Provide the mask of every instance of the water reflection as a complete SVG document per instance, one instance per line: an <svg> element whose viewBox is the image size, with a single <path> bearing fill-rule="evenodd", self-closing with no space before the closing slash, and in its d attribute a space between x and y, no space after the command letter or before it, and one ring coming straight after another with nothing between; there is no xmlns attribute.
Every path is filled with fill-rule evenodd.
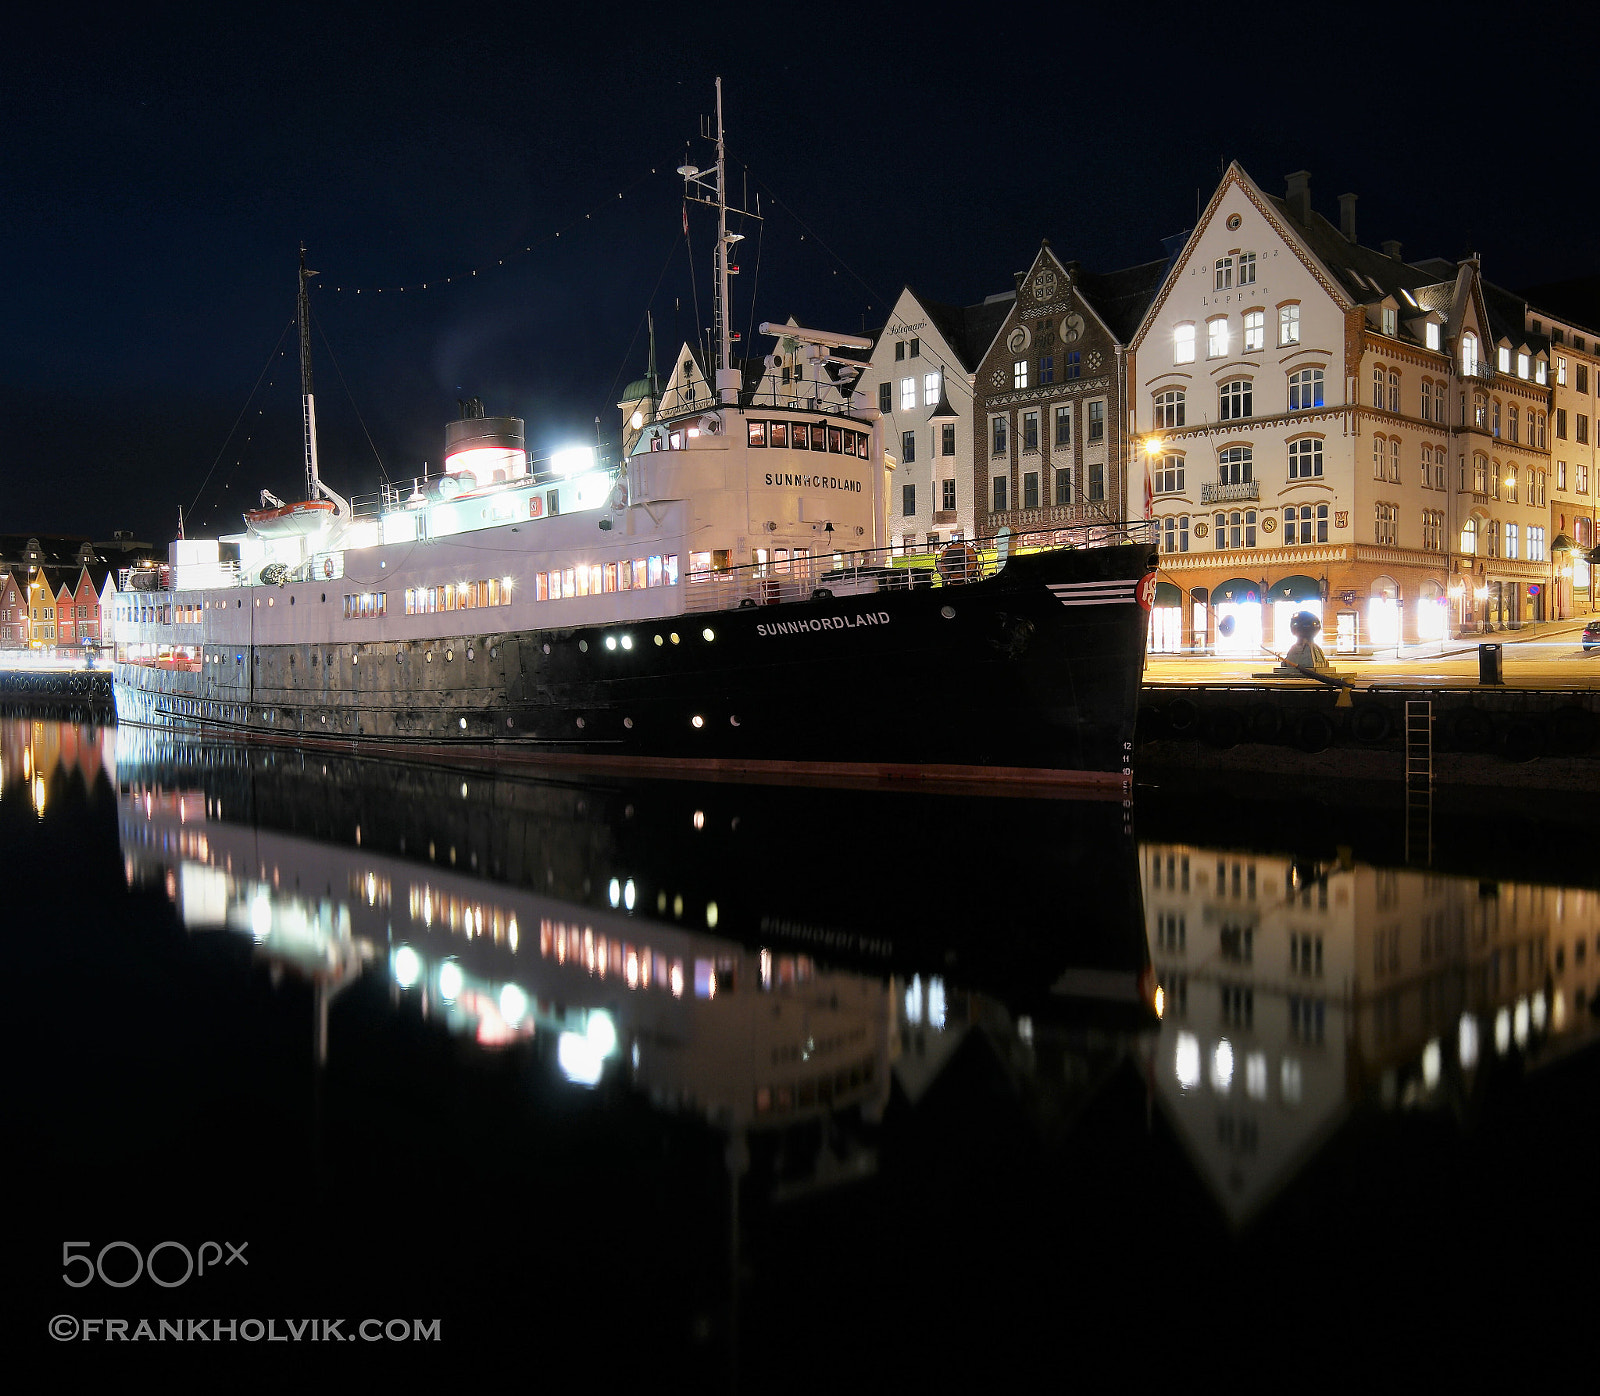
<svg viewBox="0 0 1600 1396"><path fill-rule="evenodd" d="M1249 1219L1295 1174L1359 1101L1370 1099L1383 1108L1471 1110L1479 1075L1513 1052L1530 1066L1591 1035L1600 959L1600 894L1589 888L1561 888L1357 864L1346 855L1324 862L1171 843L1146 845L1140 850L1151 951L1163 993L1164 1021L1143 1047L1161 1104L1216 1199L1234 1222Z"/></svg>

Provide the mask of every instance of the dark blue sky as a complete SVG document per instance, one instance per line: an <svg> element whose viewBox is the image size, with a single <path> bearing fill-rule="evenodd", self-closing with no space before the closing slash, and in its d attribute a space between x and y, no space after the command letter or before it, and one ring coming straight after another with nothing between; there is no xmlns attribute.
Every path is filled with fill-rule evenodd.
<svg viewBox="0 0 1600 1396"><path fill-rule="evenodd" d="M1337 193L1358 191L1361 240L1401 239L1408 257L1482 252L1489 276L1513 287L1600 271L1594 122L1569 100L1593 90L1594 22L1568 17L1563 40L1529 11L1525 33L1438 21L1439 11L1317 12L1321 25L1302 29L1278 6L1100 20L1054 6L1004 19L867 5L735 25L737 10L592 8L593 19L549 20L539 7L279 6L239 19L188 6L61 8L10 35L0 58L0 230L11 280L0 344L0 530L134 531L163 544L192 501L196 526L230 530L262 485L293 492L300 472L294 335L270 355L292 313L298 243L325 277L314 303L324 475L346 493L376 488L379 456L396 479L437 460L458 395L525 417L537 453L614 428L618 387L643 370L643 312L652 305L666 352L710 318L707 222L695 222L699 317L681 232L678 164L692 141L722 74L736 193L745 173L770 217L745 245L734 293L734 324L788 317L854 331L879 323L902 283L956 302L1005 288L1045 235L1062 254L1103 270L1160 255L1160 238L1187 228L1226 158L1237 158L1272 193L1288 170L1310 168L1315 205L1333 216ZM268 362L274 365L235 436L228 435Z"/></svg>

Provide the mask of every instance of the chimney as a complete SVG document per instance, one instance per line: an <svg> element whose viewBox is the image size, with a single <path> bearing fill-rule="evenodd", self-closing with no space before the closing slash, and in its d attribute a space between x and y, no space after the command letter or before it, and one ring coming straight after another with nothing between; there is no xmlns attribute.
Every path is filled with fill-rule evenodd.
<svg viewBox="0 0 1600 1396"><path fill-rule="evenodd" d="M1310 216L1310 194L1309 190L1310 172L1303 170L1289 174L1286 178L1287 183L1286 202L1291 217L1303 227L1308 225Z"/></svg>
<svg viewBox="0 0 1600 1396"><path fill-rule="evenodd" d="M1401 242L1391 239L1381 242L1381 248L1384 254L1396 262L1401 262Z"/></svg>
<svg viewBox="0 0 1600 1396"><path fill-rule="evenodd" d="M1357 243L1356 224L1356 204L1358 196L1352 192L1339 195L1340 219L1341 234L1352 244Z"/></svg>

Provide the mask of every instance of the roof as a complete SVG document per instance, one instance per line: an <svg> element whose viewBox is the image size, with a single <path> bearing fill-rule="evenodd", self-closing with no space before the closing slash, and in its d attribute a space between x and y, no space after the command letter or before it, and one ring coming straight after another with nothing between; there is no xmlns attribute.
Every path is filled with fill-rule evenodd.
<svg viewBox="0 0 1600 1396"><path fill-rule="evenodd" d="M1589 276L1527 288L1519 292L1534 309L1544 311L1545 315L1574 324L1600 340L1600 298L1600 276Z"/></svg>
<svg viewBox="0 0 1600 1396"><path fill-rule="evenodd" d="M1090 303L1119 343L1129 344L1164 279L1172 258L1163 258L1103 274L1079 272L1076 279L1077 289Z"/></svg>
<svg viewBox="0 0 1600 1396"><path fill-rule="evenodd" d="M1009 314L1015 298L1014 291L998 297L992 297L979 304L959 307L927 299L912 291L921 305L968 372L975 371Z"/></svg>

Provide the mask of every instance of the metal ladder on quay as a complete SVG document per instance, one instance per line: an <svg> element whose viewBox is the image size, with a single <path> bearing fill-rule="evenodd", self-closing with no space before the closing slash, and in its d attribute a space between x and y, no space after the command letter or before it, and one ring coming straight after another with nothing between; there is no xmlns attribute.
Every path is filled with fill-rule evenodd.
<svg viewBox="0 0 1600 1396"><path fill-rule="evenodd" d="M1407 699L1404 706L1405 814L1405 860L1407 864L1430 864L1432 852L1433 724L1431 699Z"/></svg>

